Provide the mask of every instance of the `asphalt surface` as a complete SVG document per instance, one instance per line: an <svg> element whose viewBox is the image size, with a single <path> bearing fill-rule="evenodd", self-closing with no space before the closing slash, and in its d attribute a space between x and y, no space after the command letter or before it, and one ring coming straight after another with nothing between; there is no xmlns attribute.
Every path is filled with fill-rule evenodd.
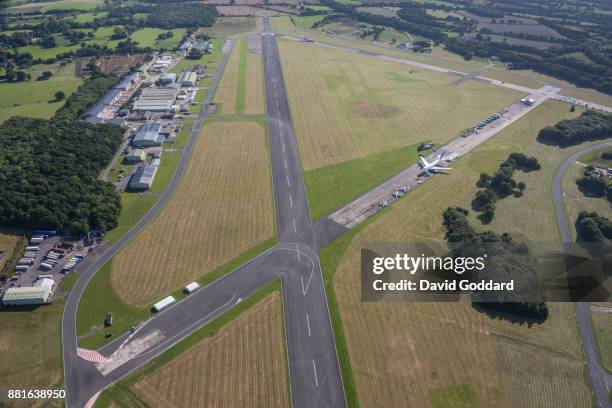
<svg viewBox="0 0 612 408"><path fill-rule="evenodd" d="M279 276L282 280L283 300L292 403L293 407L346 407L343 388L318 257L315 227L311 224L298 154L283 80L275 37L269 33L269 23L266 18L262 41L270 142L278 244L245 264L139 325L134 335L125 334L97 351L114 363L96 365L77 357L76 314L79 300L86 286L97 270L138 233L160 210L176 188L186 165L198 132L227 59L226 54L209 93L209 97L197 121L174 179L155 207L122 239L103 253L83 274L68 298L63 317L63 350L67 395L66 406L82 407L100 391L116 382L217 317ZM137 355L125 357L123 350L151 338L150 344Z"/></svg>
<svg viewBox="0 0 612 408"><path fill-rule="evenodd" d="M83 406L85 401L92 395L92 389L97 389L96 382L92 381L91 374L95 369L92 364L80 359L77 355L76 316L79 302L86 287L97 271L132 239L156 216L169 200L178 186L185 170L203 121L206 117L209 105L220 80L220 76L229 56L227 52L215 75L209 91L207 100L203 103L203 107L194 125L188 142L184 149L174 175L167 188L156 203L139 222L118 241L111 246L107 247L104 251L88 268L81 271L80 278L67 297L62 318L62 348L64 364L64 372L66 395L66 405L78 407Z"/></svg>
<svg viewBox="0 0 612 408"><path fill-rule="evenodd" d="M293 407L342 407L346 404L326 298L317 252L318 248L316 235L309 213L298 150L293 130L276 41L276 36L270 32L269 19L265 17L262 38L262 52L264 68L270 143L277 230L279 246L286 248L296 248L292 256L283 256L282 261L287 265L280 271L283 275L282 283L292 402Z"/></svg>
<svg viewBox="0 0 612 408"><path fill-rule="evenodd" d="M76 316L79 299L95 272L133 238L156 216L175 191L185 169L194 144L228 58L228 52L216 73L214 80L173 179L154 207L121 240L106 249L82 274L81 278L68 296L62 322L64 365L67 406L83 407L92 396L121 379L234 306L279 276L282 280L283 300L292 403L293 407L345 407L346 403L317 251L322 246L346 232L347 228L329 218L313 226L310 218L297 147L294 135L275 37L270 31L269 20L264 18L264 31L261 36L265 81L278 244L207 286L141 324L133 336L124 335L99 350L102 355L114 359L122 350L147 338L153 338L154 342L143 351L103 374L94 364L77 357ZM589 361L589 381L599 402L601 376L595 371L591 372L593 364ZM583 331L580 306L578 312L583 343L595 345L591 330L590 344ZM584 347L595 352L594 358L598 359L596 347ZM590 324L589 314L585 320Z"/></svg>
<svg viewBox="0 0 612 408"><path fill-rule="evenodd" d="M612 407L610 399L610 391L612 387L612 375L603 367L599 353L591 318L591 308L589 303L583 302L576 302L576 311L581 339L587 362L587 381L592 393L596 407L601 408ZM606 142L590 146L571 155L557 169L553 177L553 196L556 215L563 244L569 253L573 253L574 248L563 201L562 181L568 169L583 155L603 147L612 147L612 142Z"/></svg>

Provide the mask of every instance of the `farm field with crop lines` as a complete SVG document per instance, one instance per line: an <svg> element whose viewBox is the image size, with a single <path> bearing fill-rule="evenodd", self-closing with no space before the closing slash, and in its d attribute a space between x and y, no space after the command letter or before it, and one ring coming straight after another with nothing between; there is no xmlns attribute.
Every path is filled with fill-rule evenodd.
<svg viewBox="0 0 612 408"><path fill-rule="evenodd" d="M226 263L248 249L274 236L274 223L268 150L266 146L266 131L259 122L220 122L212 121L205 124L195 147L188 167L180 185L171 200L156 219L149 224L142 233L113 259L111 278L113 288L123 302L136 307L144 307L159 297L170 292Z"/></svg>
<svg viewBox="0 0 612 408"><path fill-rule="evenodd" d="M415 407L428 406L449 395L463 395L467 407L474 398L479 406L512 407L590 407L592 403L589 391L584 381L584 362L573 305L565 303L549 303L550 316L544 323L530 325L492 318L475 310L467 303L365 303L360 301L360 247L366 242L412 242L425 238L443 239L442 213L449 205L469 208L476 189L475 184L481 171L494 171L511 151L520 151L537 156L544 168L524 179L528 188L520 202L499 203L493 224L486 227L513 234L523 229L525 239L559 239L552 205L551 180L555 167L575 148L564 150L534 144L537 132L541 127L580 113L569 113L568 105L548 101L455 163L449 175L438 174L392 206L389 211L373 220L349 243L335 270L333 285L360 402L363 407L394 405ZM328 261L321 256L322 266ZM472 216L471 223L476 226L476 221ZM461 392L450 391L460 387Z"/></svg>
<svg viewBox="0 0 612 408"><path fill-rule="evenodd" d="M276 291L266 297L222 328L213 336L202 340L160 368L144 377L131 386L131 390L152 407L228 407L232 406L249 407L289 407L289 401L287 369L280 293Z"/></svg>
<svg viewBox="0 0 612 408"><path fill-rule="evenodd" d="M214 101L218 104L217 114L263 114L265 110L263 83L263 66L260 55L254 54L247 51L247 43L244 39L235 42L233 49L225 69L219 86L215 95Z"/></svg>
<svg viewBox="0 0 612 408"><path fill-rule="evenodd" d="M280 41L279 45L284 77L287 87L292 117L300 149L302 162L305 170L315 169L427 140L443 143L457 136L461 130L470 126L522 97L521 93L501 89L475 81L468 81L456 86L449 85L455 80L451 76L378 60L357 54L288 41Z"/></svg>
<svg viewBox="0 0 612 408"><path fill-rule="evenodd" d="M603 365L608 371L612 372L612 313L602 312L594 312L591 316L596 337L600 354L600 357ZM607 307L610 307L609 303Z"/></svg>

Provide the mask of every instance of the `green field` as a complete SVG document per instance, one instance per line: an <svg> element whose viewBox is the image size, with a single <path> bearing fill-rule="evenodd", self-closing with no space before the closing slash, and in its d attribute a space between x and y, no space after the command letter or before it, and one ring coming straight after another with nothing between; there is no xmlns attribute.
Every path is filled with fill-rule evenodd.
<svg viewBox="0 0 612 408"><path fill-rule="evenodd" d="M170 152L170 148L165 148L156 176L150 191L153 192L162 192L164 191L174 175L177 166L181 158L183 151L173 147Z"/></svg>
<svg viewBox="0 0 612 408"><path fill-rule="evenodd" d="M584 382L584 360L572 304L549 303L551 314L544 324L528 326L492 318L476 311L467 302L441 303L360 302L360 250L366 242L408 242L443 237L442 213L449 206L470 207L480 171L494 171L510 152L517 151L536 156L543 169L527 174L518 172L516 176L527 183L527 190L522 198L507 197L499 202L493 223L485 228L538 242L555 241L559 239L551 192L552 174L565 157L584 146L563 149L539 144L535 139L540 128L581 113L570 113L567 105L551 101L543 104L455 163L449 176L438 175L434 177L348 235L337 240L320 252L333 325L348 398L360 400L363 406L399 405L406 406L487 406L590 407L590 393ZM469 218L473 225L481 225L473 218Z"/></svg>
<svg viewBox="0 0 612 408"><path fill-rule="evenodd" d="M138 222L155 203L159 197L155 195L140 195L136 193L130 193L122 192L120 194L122 207L118 221L118 226L107 232L105 236L106 240L112 243L116 242L121 237Z"/></svg>
<svg viewBox="0 0 612 408"><path fill-rule="evenodd" d="M7 389L52 389L60 387L62 382L62 369L60 336L60 322L64 303L62 299L57 299L51 304L38 307L34 309L20 310L13 308L9 311L0 309L0 325L1 329L0 342L0 348L3 352L2 363L3 368L0 372L0 384Z"/></svg>
<svg viewBox="0 0 612 408"><path fill-rule="evenodd" d="M96 9L94 8L104 6L104 2L101 0L89 0L85 1L81 0L63 0L61 1L53 1L37 3L29 3L23 4L6 9L6 12L11 13L18 13L36 11L46 12L51 10L66 9L82 10L86 11Z"/></svg>
<svg viewBox="0 0 612 408"><path fill-rule="evenodd" d="M167 30L155 28L144 28L136 31L129 36L134 40L137 41L140 47L150 47L156 49L171 49L177 47L181 41L185 31L184 29L175 29ZM163 40L157 40L158 35L169 31L173 33L173 37Z"/></svg>
<svg viewBox="0 0 612 408"><path fill-rule="evenodd" d="M383 182L418 160L417 144L388 151L330 166L304 172L304 180L307 192L311 217L315 221L354 199L379 184Z"/></svg>
<svg viewBox="0 0 612 408"><path fill-rule="evenodd" d="M591 316L599 350L603 366L608 372L612 372L612 313L601 312L593 312Z"/></svg>
<svg viewBox="0 0 612 408"><path fill-rule="evenodd" d="M220 38L225 38L247 33L253 31L256 27L256 22L255 17L219 17L214 25L211 27L200 28L200 32L208 34Z"/></svg>
<svg viewBox="0 0 612 408"><path fill-rule="evenodd" d="M585 168L579 164L575 164L569 168L563 180L562 185L564 193L564 202L568 223L573 240L576 238L575 221L580 211L593 211L612 220L612 205L605 197L589 197L579 190L575 180L583 176ZM605 151L610 151L609 147L594 151L577 159L580 163L600 166L605 168L612 167L612 161L601 159L601 154Z"/></svg>
<svg viewBox="0 0 612 408"><path fill-rule="evenodd" d="M19 83L0 83L0 123L12 116L23 116L39 118L50 118L58 108L62 106L63 102L56 102L54 95L57 91L64 91L67 97L74 92L83 81L74 75L74 64L70 63L63 67L58 64L46 65L36 65L26 71L32 76L32 80ZM44 71L51 71L54 75L46 81L36 81L36 78Z"/></svg>

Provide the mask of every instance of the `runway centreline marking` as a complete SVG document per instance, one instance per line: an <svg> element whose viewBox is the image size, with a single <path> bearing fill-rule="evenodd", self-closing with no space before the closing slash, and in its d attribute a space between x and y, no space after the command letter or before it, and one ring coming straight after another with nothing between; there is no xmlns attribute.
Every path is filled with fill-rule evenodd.
<svg viewBox="0 0 612 408"><path fill-rule="evenodd" d="M317 376L315 360L314 359L312 360L313 364L313 368L315 381L315 384L318 388L318 380Z"/></svg>
<svg viewBox="0 0 612 408"><path fill-rule="evenodd" d="M287 161L285 157L284 161L285 165L285 168L288 168Z"/></svg>
<svg viewBox="0 0 612 408"><path fill-rule="evenodd" d="M290 187L290 182L288 174L286 177L288 187L289 185Z"/></svg>
<svg viewBox="0 0 612 408"><path fill-rule="evenodd" d="M310 326L308 313L306 313L306 318L308 333L309 336L311 336L311 333Z"/></svg>
<svg viewBox="0 0 612 408"><path fill-rule="evenodd" d="M294 232L297 232L296 227L295 219L292 217L293 225Z"/></svg>
<svg viewBox="0 0 612 408"><path fill-rule="evenodd" d="M289 196L290 200L290 207L293 207L292 196L291 195Z"/></svg>

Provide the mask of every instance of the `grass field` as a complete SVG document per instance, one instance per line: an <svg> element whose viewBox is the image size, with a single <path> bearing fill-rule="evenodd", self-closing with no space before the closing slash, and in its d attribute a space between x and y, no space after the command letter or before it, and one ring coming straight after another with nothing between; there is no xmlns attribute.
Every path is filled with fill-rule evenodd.
<svg viewBox="0 0 612 408"><path fill-rule="evenodd" d="M465 82L458 86L449 86L454 79L450 76L377 60L366 56L281 40L279 44L284 76L287 86L291 111L304 169L312 170L427 140L442 143L454 138L462 130L522 97L518 92L504 90L474 81Z"/></svg>
<svg viewBox="0 0 612 408"><path fill-rule="evenodd" d="M150 47L156 49L164 48L165 49L171 49L179 45L183 36L185 33L185 29L174 29L168 30L153 28L144 28L136 31L129 36L133 39L138 42L140 47ZM158 35L169 31L173 33L173 37L163 40L157 40Z"/></svg>
<svg viewBox="0 0 612 408"><path fill-rule="evenodd" d="M23 236L12 231L4 230L0 230L0 272L10 258L11 259L15 249L23 238Z"/></svg>
<svg viewBox="0 0 612 408"><path fill-rule="evenodd" d="M612 372L612 313L603 313L593 312L591 316L601 358L603 365L607 371Z"/></svg>
<svg viewBox="0 0 612 408"><path fill-rule="evenodd" d="M0 384L7 389L52 389L57 388L61 385L62 375L61 351L60 338L60 321L64 302L60 299L56 299L52 304L39 307L33 310L18 311L14 309L5 310L0 308L0 325L1 329L0 342L0 351L2 355L2 369L0 373ZM10 407L13 405L9 404L4 406Z"/></svg>
<svg viewBox="0 0 612 408"><path fill-rule="evenodd" d="M289 407L288 388L286 382L287 368L284 349L282 311L280 294L276 292L265 298L224 327L216 334L201 341L167 364L134 384L131 389L152 407L236 406L249 407Z"/></svg>
<svg viewBox="0 0 612 408"><path fill-rule="evenodd" d="M330 166L304 172L304 180L306 188L311 216L314 221L328 214L379 184L385 181L412 163L418 160L417 144L388 151Z"/></svg>
<svg viewBox="0 0 612 408"><path fill-rule="evenodd" d="M572 234L572 239L576 239L575 221L580 211L593 211L612 220L612 204L604 197L589 197L584 195L578 188L575 181L584 174L584 167L580 165L576 164L568 169L562 184L564 195L564 203L571 234ZM579 159L581 163L597 165L601 165L608 167L612 167L612 161L605 161L600 159L601 153L610 150L610 148L603 148L584 156Z"/></svg>
<svg viewBox="0 0 612 408"><path fill-rule="evenodd" d="M167 351L144 367L104 392L95 407L107 407L128 406L133 407L166 405L171 406L269 406L280 407L289 405L289 386L282 326L282 309L280 305L280 281L276 280L242 302ZM161 387L179 387L183 394L181 402L173 398L177 393L171 390L164 394L163 400L152 401L148 391L152 384ZM190 377L179 374L174 380L190 378L189 384L185 381L175 382L167 376L187 367L190 371ZM144 388L148 394L140 397L139 388ZM227 353L232 355L232 364L227 363ZM159 393L161 389L155 389L154 393Z"/></svg>
<svg viewBox="0 0 612 408"><path fill-rule="evenodd" d="M274 226L268 153L265 128L259 122L210 122L204 126L183 180L174 196L156 219L114 259L111 276L113 288L122 301L135 307L144 307L162 295L175 290L222 265L253 246L274 236Z"/></svg>
<svg viewBox="0 0 612 408"><path fill-rule="evenodd" d="M216 113L221 114L263 114L265 110L263 84L263 68L260 55L247 52L247 41L243 39L236 42L229 58L219 85L215 95L214 100L218 107Z"/></svg>
<svg viewBox="0 0 612 408"><path fill-rule="evenodd" d="M347 349L338 352L349 357L357 394L363 407L387 405L416 406L453 406L458 398L464 406L492 406L557 407L562 406L591 407L591 396L584 382L584 362L572 304L549 304L551 315L543 324L530 326L492 319L476 311L467 303L365 303L360 301L359 252L362 244L368 242L413 242L422 238L443 238L442 213L449 206L461 205L468 208L476 189L474 185L481 171L493 171L512 150L537 156L544 168L524 179L528 188L519 204L507 198L499 203L491 229L513 233L523 232L524 237L535 240L558 240L551 195L551 180L554 169L571 151L536 144L535 137L541 127L581 112L569 113L567 106L554 102L547 102L454 164L450 176L437 175L375 218L351 239L339 240L321 251L321 262L336 302L330 307L341 321L335 323L336 337L345 339Z"/></svg>
<svg viewBox="0 0 612 408"><path fill-rule="evenodd" d="M52 10L63 9L86 10L91 10L104 5L104 2L100 0L64 0L60 1L53 1L37 3L27 3L8 8L6 11L10 13L18 13L27 12L35 10L45 12Z"/></svg>
<svg viewBox="0 0 612 408"><path fill-rule="evenodd" d="M74 63L62 67L58 64L48 65L37 65L27 71L32 77L31 81L19 83L0 83L0 123L12 116L23 116L39 118L50 118L63 103L55 101L54 93L61 90L68 96L78 88L82 81L74 75ZM38 81L34 80L44 71L51 71L54 75L46 81Z"/></svg>
<svg viewBox="0 0 612 408"><path fill-rule="evenodd" d="M137 223L155 203L159 197L154 195L139 195L136 193L121 192L120 195L122 207L119 217L117 227L105 234L105 239L111 243L115 242Z"/></svg>
<svg viewBox="0 0 612 408"><path fill-rule="evenodd" d="M200 28L200 32L216 36L216 37L225 38L247 33L253 31L256 27L256 18L251 16L247 16L243 17L219 17L214 25L211 27Z"/></svg>

